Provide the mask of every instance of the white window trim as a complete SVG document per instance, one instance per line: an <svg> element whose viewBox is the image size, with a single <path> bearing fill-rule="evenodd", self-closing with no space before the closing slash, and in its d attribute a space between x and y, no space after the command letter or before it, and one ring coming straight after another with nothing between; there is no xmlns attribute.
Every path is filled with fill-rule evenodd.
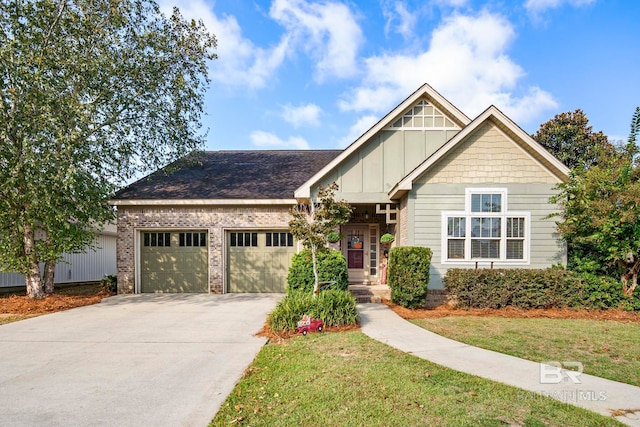
<svg viewBox="0 0 640 427"><path fill-rule="evenodd" d="M403 114L397 119L393 120L387 125L386 129L391 130L448 130L459 131L460 127L448 116L439 108L433 104L424 99L414 104L409 108L405 110ZM413 119L418 117L423 118L432 118L435 122L435 118L443 118L443 125L437 126L435 124L431 126L404 126L404 119L407 118ZM415 115L413 113L414 108L419 106L423 108L423 113ZM433 114L424 114L424 108L428 106L433 108ZM401 122L400 126L393 126L399 119ZM447 120L453 123L450 127L445 124Z"/></svg>
<svg viewBox="0 0 640 427"><path fill-rule="evenodd" d="M484 267L491 263L495 266L505 265L509 266L518 265L530 265L531 221L531 216L530 212L525 212L509 211L507 201L508 192L506 188L467 188L465 191L465 211L443 211L441 214L441 264L448 265L476 265ZM494 217L501 218L500 258L483 258L471 259L471 238L470 234L471 226L471 218L479 216L484 217ZM507 225L507 218L520 217L525 218L525 232L523 248L523 259L513 260L506 259ZM465 255L464 259L448 259L448 217L461 217L465 218L465 229L467 232L465 238ZM502 194L502 212L471 212L471 194Z"/></svg>

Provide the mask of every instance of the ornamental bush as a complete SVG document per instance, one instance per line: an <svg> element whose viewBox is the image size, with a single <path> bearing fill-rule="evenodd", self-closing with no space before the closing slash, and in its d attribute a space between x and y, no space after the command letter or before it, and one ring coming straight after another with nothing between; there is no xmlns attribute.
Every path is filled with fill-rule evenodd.
<svg viewBox="0 0 640 427"><path fill-rule="evenodd" d="M100 282L100 289L105 292L114 294L117 293L117 275L113 274L111 274L103 277Z"/></svg>
<svg viewBox="0 0 640 427"><path fill-rule="evenodd" d="M358 323L358 316L355 299L349 291L337 289L321 291L317 298L313 298L313 293L305 290L292 290L279 302L274 310L268 315L268 325L274 332L295 331L297 327L297 322L301 320L303 315L307 314L316 319L321 319L326 326L352 325Z"/></svg>
<svg viewBox="0 0 640 427"><path fill-rule="evenodd" d="M342 253L336 250L325 248L317 252L318 274L320 282L331 281L337 282L332 288L344 290L348 290L348 273L346 261ZM310 249L306 249L292 256L292 263L287 276L287 291L298 290L304 290L313 293L315 280L313 272L313 267Z"/></svg>
<svg viewBox="0 0 640 427"><path fill-rule="evenodd" d="M540 308L584 308L595 309L622 308L628 310L640 310L640 299L624 297L620 282L612 278L588 273L578 273L573 271L555 268L542 269L449 269L444 278L444 284L452 304L461 308L500 308L511 306L525 309Z"/></svg>
<svg viewBox="0 0 640 427"><path fill-rule="evenodd" d="M388 276L388 284L391 290L391 298L392 302L407 308L414 308L426 305L427 287L430 279L429 275L430 263L432 255L431 249L423 247L396 247L391 249L389 253Z"/></svg>

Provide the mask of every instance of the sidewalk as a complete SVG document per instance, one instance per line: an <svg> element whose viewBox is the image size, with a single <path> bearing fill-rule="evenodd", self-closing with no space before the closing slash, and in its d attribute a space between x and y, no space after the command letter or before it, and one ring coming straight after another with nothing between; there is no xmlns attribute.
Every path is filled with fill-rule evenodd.
<svg viewBox="0 0 640 427"><path fill-rule="evenodd" d="M358 304L362 330L368 336L400 350L449 368L513 386L535 393L543 395L611 417L612 410L640 410L640 387L638 387L585 374L576 375L572 372L560 379L560 372L550 366L475 347L446 338L419 327L403 319L383 304ZM615 418L627 425L640 427L640 411L635 413Z"/></svg>

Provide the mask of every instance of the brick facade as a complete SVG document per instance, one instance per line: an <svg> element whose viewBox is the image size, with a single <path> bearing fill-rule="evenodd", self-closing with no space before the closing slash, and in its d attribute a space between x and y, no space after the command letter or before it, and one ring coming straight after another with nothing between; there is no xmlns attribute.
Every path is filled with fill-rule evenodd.
<svg viewBox="0 0 640 427"><path fill-rule="evenodd" d="M118 232L117 249L118 293L135 293L136 264L138 257L136 253L136 233L144 229L169 230L197 229L208 231L209 240L209 288L211 293L223 293L224 289L223 265L224 231L228 229L287 229L290 219L289 210L290 206L282 205L278 206L195 206L191 207L179 206L141 206L134 207L118 206Z"/></svg>

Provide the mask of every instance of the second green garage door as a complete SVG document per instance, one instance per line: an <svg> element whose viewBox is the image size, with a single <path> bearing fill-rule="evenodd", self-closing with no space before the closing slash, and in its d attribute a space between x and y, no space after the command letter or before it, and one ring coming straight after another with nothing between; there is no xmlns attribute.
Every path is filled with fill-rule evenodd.
<svg viewBox="0 0 640 427"><path fill-rule="evenodd" d="M294 239L291 233L280 231L231 231L226 234L227 246L227 262L228 292L235 292L239 293L248 292L282 293L286 291L286 279L293 255L296 251Z"/></svg>

